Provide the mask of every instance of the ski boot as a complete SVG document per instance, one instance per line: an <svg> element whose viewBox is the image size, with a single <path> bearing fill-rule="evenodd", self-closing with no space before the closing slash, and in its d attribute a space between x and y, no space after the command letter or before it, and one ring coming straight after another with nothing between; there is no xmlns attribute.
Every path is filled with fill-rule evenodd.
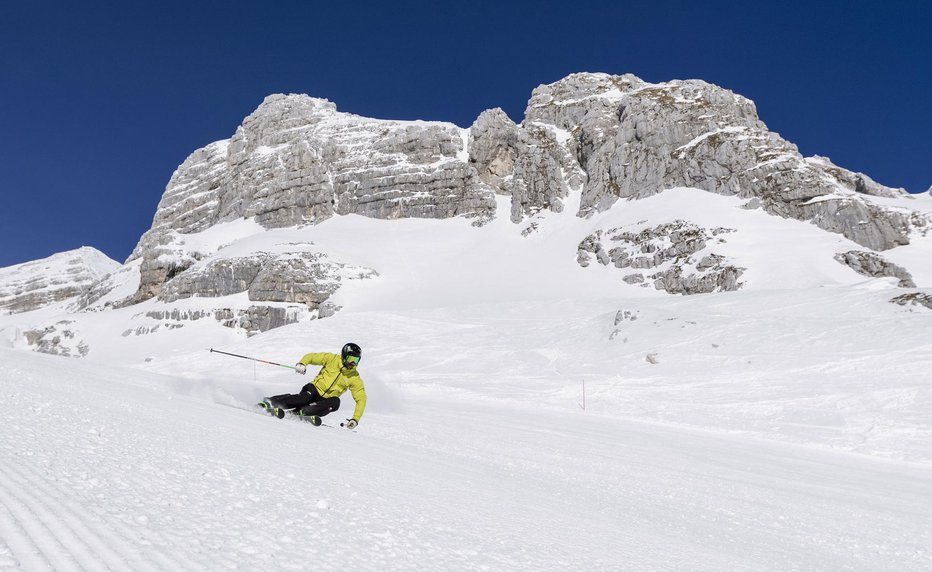
<svg viewBox="0 0 932 572"><path fill-rule="evenodd" d="M274 407L268 399L264 399L257 405L263 409L270 414L280 419L284 418L285 413L284 409Z"/></svg>

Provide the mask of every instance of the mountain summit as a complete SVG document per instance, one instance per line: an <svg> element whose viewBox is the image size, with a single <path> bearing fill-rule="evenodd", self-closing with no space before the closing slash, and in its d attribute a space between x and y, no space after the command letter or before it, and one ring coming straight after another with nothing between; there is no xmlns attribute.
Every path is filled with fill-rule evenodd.
<svg viewBox="0 0 932 572"><path fill-rule="evenodd" d="M0 313L16 313L27 312L73 299L81 294L108 274L120 267L119 263L111 259L101 252L91 247L82 247L74 250L58 253L46 258L0 269Z"/></svg>

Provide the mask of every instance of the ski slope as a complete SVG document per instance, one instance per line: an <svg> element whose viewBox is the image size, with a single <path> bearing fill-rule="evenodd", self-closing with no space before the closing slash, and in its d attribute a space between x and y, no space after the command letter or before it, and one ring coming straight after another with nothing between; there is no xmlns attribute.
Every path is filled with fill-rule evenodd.
<svg viewBox="0 0 932 572"><path fill-rule="evenodd" d="M277 419L176 392L178 379L2 350L3 422L0 428L0 565L31 570L177 570L282 568L286 570L557 569L697 570L878 569L928 569L932 492L928 466L781 443L744 436L547 408L421 389L397 391L405 411L369 411L357 433Z"/></svg>
<svg viewBox="0 0 932 572"><path fill-rule="evenodd" d="M213 258L300 248L326 252L338 261L378 269L378 279L346 281L333 300L344 308L331 318L293 324L250 337L208 318L156 330L144 313L169 307L155 299L127 308L60 315L55 307L0 319L0 567L28 570L208 570L278 568L289 570L932 570L932 342L928 340L932 311L889 303L901 290L892 279L867 279L832 259L854 243L806 224L743 209L739 199L680 189L615 208L590 219L550 213L534 218L535 233L501 218L477 229L464 219L383 221L341 216L308 228L265 231L250 221L236 221L184 239ZM682 297L622 283L619 270L597 264L583 270L574 259L579 240L596 229L656 224L677 219L737 229L716 250L748 270L738 292ZM336 351L346 340L360 343L369 405L355 433L337 427L353 406L348 394L325 428L259 415L250 406L263 396L294 391L309 380L285 369L208 352L211 347L288 364L310 351ZM29 352L22 331L62 318L91 351L85 359L68 359ZM932 286L932 237L916 236L910 245L885 254L908 265L922 292ZM243 297L181 299L174 306L192 309L250 303ZM117 297L132 293L138 262L110 275ZM153 327L142 335L122 335L140 325Z"/></svg>

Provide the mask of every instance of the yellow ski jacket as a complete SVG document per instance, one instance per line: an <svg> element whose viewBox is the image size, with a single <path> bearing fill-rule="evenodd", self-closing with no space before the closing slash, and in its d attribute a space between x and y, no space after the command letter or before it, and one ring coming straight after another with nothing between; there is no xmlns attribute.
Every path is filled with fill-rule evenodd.
<svg viewBox="0 0 932 572"><path fill-rule="evenodd" d="M366 405L366 395L363 381L356 369L343 367L341 355L323 352L321 353L309 353L302 357L299 363L306 365L317 365L322 367L312 383L317 389L321 397L338 397L349 390L356 404L353 418L358 422L361 418Z"/></svg>

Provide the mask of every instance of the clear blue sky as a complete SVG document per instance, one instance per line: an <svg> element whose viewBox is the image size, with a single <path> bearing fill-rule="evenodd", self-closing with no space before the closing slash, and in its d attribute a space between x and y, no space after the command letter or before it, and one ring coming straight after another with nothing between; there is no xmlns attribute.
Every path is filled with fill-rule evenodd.
<svg viewBox="0 0 932 572"><path fill-rule="evenodd" d="M237 126L270 92L304 93L333 100L341 110L378 118L445 120L467 127L483 109L499 106L519 122L532 89L578 71L633 73L649 81L700 78L753 98L763 121L808 154L826 155L843 167L864 172L883 184L924 192L932 183L932 3L922 1L732 2L595 1L325 2L168 1L95 3L12 0L0 4L0 267L88 244L122 262L151 222L159 198L174 169L196 148L231 135Z"/></svg>

